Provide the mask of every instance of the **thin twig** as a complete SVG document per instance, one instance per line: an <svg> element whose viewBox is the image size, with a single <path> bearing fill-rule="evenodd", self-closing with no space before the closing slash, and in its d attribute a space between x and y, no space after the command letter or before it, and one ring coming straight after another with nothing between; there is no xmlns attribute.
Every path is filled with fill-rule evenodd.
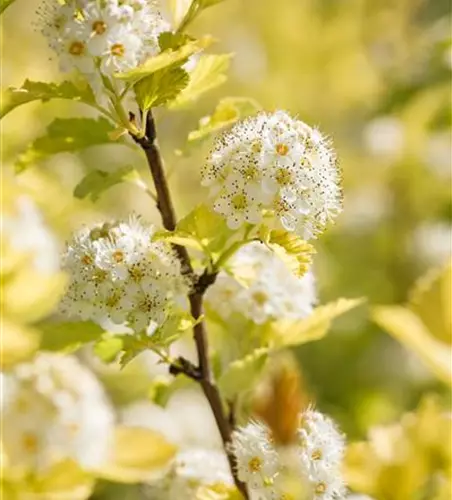
<svg viewBox="0 0 452 500"><path fill-rule="evenodd" d="M181 357L175 364L170 366L170 372L176 375L182 372L199 383L209 403L222 439L236 485L246 500L249 498L245 485L237 478L235 459L229 448L233 428L225 411L218 388L213 379L209 356L208 339L204 321L195 324L193 330L198 359L198 368ZM156 129L154 120L151 111L146 116L145 137L132 137L143 150L147 159L155 187L157 199L157 207L161 215L164 228L172 232L176 227L176 216L164 170L163 163L159 149L156 143ZM214 283L217 273L206 271L197 278L189 297L191 313L195 320L201 317L203 312L203 297L208 287ZM188 251L184 246L174 245L175 250L182 266L182 272L193 277L195 276Z"/></svg>

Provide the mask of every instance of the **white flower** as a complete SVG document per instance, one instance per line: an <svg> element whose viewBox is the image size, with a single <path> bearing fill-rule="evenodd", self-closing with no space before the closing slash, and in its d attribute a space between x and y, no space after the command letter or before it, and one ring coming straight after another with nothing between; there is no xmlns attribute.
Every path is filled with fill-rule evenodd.
<svg viewBox="0 0 452 500"><path fill-rule="evenodd" d="M178 477L183 478L188 482L194 482L198 484L211 484L220 483L232 485L233 480L226 455L223 450L200 448L189 448L178 453L175 465L175 472Z"/></svg>
<svg viewBox="0 0 452 500"><path fill-rule="evenodd" d="M2 442L8 461L11 465L37 471L45 470L61 460L70 458L78 462L85 469L95 468L102 464L109 454L113 434L114 414L101 385L90 371L81 365L75 357L46 353L41 353L31 362L16 365L12 372L3 373L2 381L8 397L2 405L2 417L3 429Z"/></svg>
<svg viewBox="0 0 452 500"><path fill-rule="evenodd" d="M278 472L280 465L278 455L271 442L271 431L264 425L257 422L251 422L244 427L240 427L233 432L231 445L230 448L236 459L237 467L237 474L239 479L247 484L250 488L255 489L263 488L266 483L270 481Z"/></svg>
<svg viewBox="0 0 452 500"><path fill-rule="evenodd" d="M315 282L313 273L309 271L300 278L296 277L287 267L282 260L263 244L257 242L253 242L241 248L231 260L229 272L221 272L215 284L208 289L206 296L207 304L224 319L228 320L233 313L240 313L257 324L261 324L278 318L291 319L301 319L307 317L311 312L316 301Z"/></svg>
<svg viewBox="0 0 452 500"><path fill-rule="evenodd" d="M300 415L300 423L298 431L298 436L300 445L299 456L303 473L310 481L315 500L333 500L344 497L344 483L341 473L342 462L345 450L345 441L343 435L339 432L331 419L316 411L309 409Z"/></svg>
<svg viewBox="0 0 452 500"><path fill-rule="evenodd" d="M152 331L165 322L179 295L187 291L187 284L181 273L180 263L168 244L151 240L155 231L152 226L145 226L134 216L127 222L106 223L89 228L82 229L68 245L63 258L63 268L70 276L70 283L60 306L61 312L67 315L101 322L109 320L117 324L125 324L136 332L146 331L149 327Z"/></svg>
<svg viewBox="0 0 452 500"><path fill-rule="evenodd" d="M202 184L209 187L214 210L226 218L229 227L236 229L246 222L253 224L263 223L296 232L305 239L312 238L323 232L326 226L335 219L342 209L341 177L334 154L327 141L318 131L291 117L282 110L272 114L262 113L238 123L230 130L218 137L202 172Z"/></svg>
<svg viewBox="0 0 452 500"><path fill-rule="evenodd" d="M63 5L55 0L49 0L44 3L39 11L41 31L48 41L50 48L58 54L62 71L68 72L75 68L84 75L95 90L99 85L100 77L98 73L98 67L105 76L111 76L116 72L134 68L150 56L156 55L159 51L158 38L159 34L169 29L169 25L163 20L156 2L152 0L86 0L75 2L67 2Z"/></svg>
<svg viewBox="0 0 452 500"><path fill-rule="evenodd" d="M16 251L30 254L33 266L38 272L47 273L52 273L58 270L59 264L59 251L58 244L53 235L45 224L42 216L32 199L24 195L20 195L15 202L16 209L15 213L2 213L1 228L3 236L2 244L8 243Z"/></svg>

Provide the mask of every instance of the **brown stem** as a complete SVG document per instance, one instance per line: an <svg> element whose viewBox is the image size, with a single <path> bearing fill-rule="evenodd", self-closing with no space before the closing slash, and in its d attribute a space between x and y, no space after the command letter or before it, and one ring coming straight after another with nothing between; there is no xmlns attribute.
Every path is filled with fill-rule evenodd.
<svg viewBox="0 0 452 500"><path fill-rule="evenodd" d="M236 485L246 500L249 498L245 484L237 478L235 457L229 450L233 428L226 414L218 388L213 379L208 352L208 339L204 321L195 324L193 331L199 366L195 367L184 360L179 360L178 364L170 367L170 372L174 374L183 373L199 383L209 403L222 439L224 447ZM163 164L159 149L156 143L156 129L154 120L151 112L147 114L146 134L143 138L133 137L136 143L140 145L145 153L152 176L155 187L157 199L157 207L161 215L164 228L170 231L175 229L177 220L164 170ZM189 298L191 313L195 320L201 317L203 312L203 298L207 288L216 280L216 272L211 273L206 270L202 275L198 277ZM184 273L194 276L193 268L187 249L179 245L174 245Z"/></svg>

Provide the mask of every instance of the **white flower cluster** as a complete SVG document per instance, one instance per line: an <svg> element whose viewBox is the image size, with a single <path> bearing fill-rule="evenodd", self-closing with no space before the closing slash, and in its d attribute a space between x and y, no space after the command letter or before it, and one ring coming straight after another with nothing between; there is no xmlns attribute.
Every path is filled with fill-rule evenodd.
<svg viewBox="0 0 452 500"><path fill-rule="evenodd" d="M42 215L32 198L26 195L19 195L15 201L14 213L9 213L5 211L2 215L1 225L3 236L2 243L5 247L9 246L12 248L2 248L2 255L5 260L7 251L14 253L17 259L17 252L28 254L33 268L40 273L49 274L55 273L59 267L59 251L58 244L54 236L46 225Z"/></svg>
<svg viewBox="0 0 452 500"><path fill-rule="evenodd" d="M9 465L13 467L21 467L27 471L44 471L61 460L73 459L85 469L96 468L108 458L114 430L114 414L101 385L90 371L81 365L75 357L46 353L40 353L33 361L16 365L11 372L1 374L2 384L2 447Z"/></svg>
<svg viewBox="0 0 452 500"><path fill-rule="evenodd" d="M342 462L345 451L345 439L331 419L319 412L309 409L301 414L298 435L300 443L299 455L303 469L313 490L315 500L331 500L343 498L345 494L344 482L341 473Z"/></svg>
<svg viewBox="0 0 452 500"><path fill-rule="evenodd" d="M39 12L41 18L42 31L52 49L58 54L62 71L79 70L92 83L99 81L99 70L105 75L109 75L136 67L146 58L157 54L159 50L158 37L161 32L168 30L168 24L164 21L154 0L72 0L62 4L54 0L50 0L45 3Z"/></svg>
<svg viewBox="0 0 452 500"><path fill-rule="evenodd" d="M179 452L174 463L172 468L164 479L150 485L146 488L147 496L155 500L170 500L191 499L198 498L197 493L202 486L209 486L219 484L233 486L233 481L228 462L225 452L219 449L195 448L189 448Z"/></svg>
<svg viewBox="0 0 452 500"><path fill-rule="evenodd" d="M137 217L132 216L128 222L115 222L82 229L71 241L63 258L63 268L70 276L70 283L60 306L60 311L66 315L101 322L109 320L117 324L126 324L135 332L151 331L165 322L179 294L186 293L187 285L185 280L182 276L180 263L167 243L152 241L154 230L153 226L144 226Z"/></svg>
<svg viewBox="0 0 452 500"><path fill-rule="evenodd" d="M287 484L284 480L287 473L291 474L303 483L303 490L308 500L333 500L345 498L345 488L340 470L345 448L344 439L331 420L320 413L312 410L308 410L300 415L300 425L298 431L298 442L295 448L295 460L292 454L285 454L288 450L275 448L270 431L263 423L252 422L234 431L231 448L236 459L238 476L247 486L253 499L266 500L280 500L293 497L287 489Z"/></svg>
<svg viewBox="0 0 452 500"><path fill-rule="evenodd" d="M252 490L260 490L267 487L278 473L280 469L280 463L278 454L272 443L271 431L264 424L253 421L248 424L235 430L232 437L231 450L236 459L237 473L238 478L243 482Z"/></svg>
<svg viewBox="0 0 452 500"><path fill-rule="evenodd" d="M238 123L230 130L218 137L202 172L202 183L210 188L214 210L225 217L230 228L235 229L246 223L257 224L263 222L270 226L282 227L295 232L305 239L315 238L342 210L341 176L334 153L330 148L327 140L315 129L281 111L273 113L261 113Z"/></svg>
<svg viewBox="0 0 452 500"><path fill-rule="evenodd" d="M313 273L309 271L300 278L296 277L287 267L283 261L262 243L253 242L241 248L231 259L229 273L222 270L214 285L209 288L206 295L207 304L223 318L228 321L233 313L239 313L258 324L279 318L284 319L301 319L307 317L311 312L316 301L315 282ZM242 278L236 279L235 276Z"/></svg>

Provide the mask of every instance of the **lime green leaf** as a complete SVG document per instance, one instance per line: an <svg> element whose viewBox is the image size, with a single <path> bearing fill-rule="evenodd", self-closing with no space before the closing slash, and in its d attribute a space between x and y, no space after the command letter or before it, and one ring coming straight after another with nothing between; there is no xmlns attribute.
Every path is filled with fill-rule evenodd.
<svg viewBox="0 0 452 500"><path fill-rule="evenodd" d="M176 230L172 232L162 231L157 234L158 238L167 240L173 243L194 248L201 251L206 251L211 254L221 251L233 233L228 227L224 219L220 216L212 211L206 205L200 204L178 223Z"/></svg>
<svg viewBox="0 0 452 500"><path fill-rule="evenodd" d="M317 307L310 316L302 320L277 320L270 325L269 340L274 347L282 347L300 345L312 341L321 339L327 332L330 327L333 320L339 316L347 312L363 303L364 299L342 299Z"/></svg>
<svg viewBox="0 0 452 500"><path fill-rule="evenodd" d="M228 70L232 54L223 54L219 55L202 55L197 62L195 67L190 73L190 80L187 86L178 96L170 106L172 108L184 106L196 100L205 93L217 87L226 81L226 71Z"/></svg>
<svg viewBox="0 0 452 500"><path fill-rule="evenodd" d="M111 137L114 128L109 121L104 118L95 119L87 118L70 118L68 119L55 119L48 127L45 135L37 139L28 147L26 151L19 156L15 166L17 172L21 172L26 169L30 165L43 160L55 154L67 152L73 152L97 145L114 143Z"/></svg>
<svg viewBox="0 0 452 500"><path fill-rule="evenodd" d="M134 87L139 107L144 111L157 106L162 105L174 99L188 83L189 79L188 73L180 67L175 66L163 69L151 74L151 75L140 80Z"/></svg>
<svg viewBox="0 0 452 500"><path fill-rule="evenodd" d="M217 132L225 128L230 126L240 119L252 115L261 110L260 105L253 99L242 97L229 97L221 99L212 115L204 117L199 121L198 129L189 133L188 140L193 141L204 139Z"/></svg>
<svg viewBox="0 0 452 500"><path fill-rule="evenodd" d="M159 327L150 335L145 333L130 335L121 335L117 337L122 339L123 345L122 349L123 353L119 361L123 368L134 359L142 352L146 350L153 350L164 351L187 330L191 328L203 319L202 316L196 320L188 313L184 311L179 311L175 310L171 314L169 318L163 325Z"/></svg>
<svg viewBox="0 0 452 500"><path fill-rule="evenodd" d="M94 354L105 363L109 363L115 360L120 352L123 350L123 341L121 337L113 335L106 335L95 343L93 350Z"/></svg>
<svg viewBox="0 0 452 500"><path fill-rule="evenodd" d="M219 378L218 383L220 391L225 399L229 400L233 399L238 392L242 393L252 388L258 379L267 360L268 356L268 349L264 348L259 348L245 357L231 363Z"/></svg>
<svg viewBox="0 0 452 500"><path fill-rule="evenodd" d="M101 468L96 474L100 477L112 481L127 483L134 483L143 482L156 479L163 475L171 463L176 453L176 448L166 440L163 436L156 432L142 428L138 428L117 427L115 435L115 446L111 457L108 463Z"/></svg>
<svg viewBox="0 0 452 500"><path fill-rule="evenodd" d="M162 52L169 49L174 50L179 48L188 42L192 40L186 34L167 31L160 34L158 40L160 48Z"/></svg>
<svg viewBox="0 0 452 500"><path fill-rule="evenodd" d="M5 10L8 7L16 0L0 0L0 14L2 14Z"/></svg>
<svg viewBox="0 0 452 500"><path fill-rule="evenodd" d="M118 184L127 181L132 181L137 178L138 174L134 168L130 166L123 166L112 172L108 172L100 170L95 170L88 173L79 183L74 190L74 196L79 199L89 198L92 202L96 202L105 191Z"/></svg>
<svg viewBox="0 0 452 500"><path fill-rule="evenodd" d="M188 10L193 0L168 0L168 2L172 17L174 22L174 26L178 26L184 17Z"/></svg>
<svg viewBox="0 0 452 500"><path fill-rule="evenodd" d="M199 3L202 8L206 8L212 6L213 6L224 1L225 0L198 0Z"/></svg>
<svg viewBox="0 0 452 500"><path fill-rule="evenodd" d="M68 459L60 462L53 466L47 471L35 476L30 476L25 480L21 479L16 481L12 480L10 484L11 489L16 495L17 500L86 500L91 496L95 483L95 479L90 475L85 472L74 462Z"/></svg>
<svg viewBox="0 0 452 500"><path fill-rule="evenodd" d="M316 252L313 246L302 239L294 233L283 230L272 230L268 235L266 243L285 263L290 270L296 275L300 277L305 274L312 262L312 256Z"/></svg>
<svg viewBox="0 0 452 500"><path fill-rule="evenodd" d="M17 324L3 317L2 322L0 369L3 370L12 366L17 363L25 361L31 358L39 346L39 333L22 325Z"/></svg>
<svg viewBox="0 0 452 500"><path fill-rule="evenodd" d="M243 500L243 496L234 486L228 485L224 483L218 483L213 485L204 485L199 488L196 492L195 496L195 500Z"/></svg>
<svg viewBox="0 0 452 500"><path fill-rule="evenodd" d="M88 321L83 322L74 322L58 323L44 322L39 324L38 327L42 335L40 348L43 350L56 351L61 351L66 353L75 351L84 344L100 339L104 331L99 325Z"/></svg>
<svg viewBox="0 0 452 500"><path fill-rule="evenodd" d="M439 378L448 385L452 385L452 365L451 361L452 353L452 349L450 345L435 338L422 321L414 312L407 308L402 306L381 306L373 308L372 316L374 321L406 346L416 352L419 356L433 372Z"/></svg>
<svg viewBox="0 0 452 500"><path fill-rule="evenodd" d="M203 50L213 42L212 38L206 36L199 40L191 41L174 50L170 49L166 50L155 56L148 59L141 65L127 72L114 74L116 77L128 82L135 83L159 70L175 65L181 65L192 55Z"/></svg>
<svg viewBox="0 0 452 500"><path fill-rule="evenodd" d="M452 346L452 262L448 262L443 268L433 270L419 280L412 291L410 299L409 307L414 313L418 315L433 337Z"/></svg>
<svg viewBox="0 0 452 500"><path fill-rule="evenodd" d="M58 84L52 83L37 82L26 80L21 88L10 87L2 93L1 100L0 118L2 118L17 107L30 102L39 100L46 102L52 99L66 99L85 103L91 105L95 104L95 99L91 89L87 86L84 88L78 88L71 82L66 81Z"/></svg>

